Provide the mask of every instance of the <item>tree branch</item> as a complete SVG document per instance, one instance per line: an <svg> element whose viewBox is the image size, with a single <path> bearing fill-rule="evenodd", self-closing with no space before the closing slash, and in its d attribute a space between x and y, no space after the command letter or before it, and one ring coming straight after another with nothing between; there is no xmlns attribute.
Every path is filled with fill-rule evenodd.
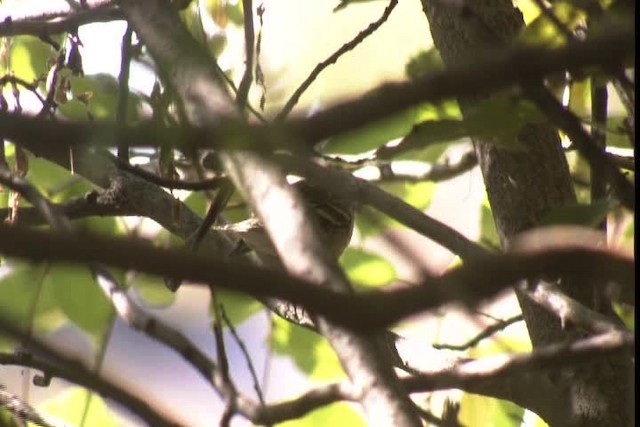
<svg viewBox="0 0 640 427"><path fill-rule="evenodd" d="M91 371L78 361L64 354L43 342L39 338L31 336L29 340L29 349L35 353L46 354L48 360L45 362L33 356L19 358L6 356L0 353L0 364L16 364L37 369L53 377L63 378L81 386L91 389L121 404L152 426L173 426L177 424L160 411L123 388L98 374ZM0 331L3 335L18 339L22 337L23 333L0 314Z"/></svg>
<svg viewBox="0 0 640 427"><path fill-rule="evenodd" d="M165 276L178 276L197 283L213 283L217 286L248 294L257 298L270 297L284 300L303 306L312 313L323 315L340 324L367 330L374 330L391 324L409 316L455 301L472 306L524 278L561 276L571 273L581 277L596 278L618 283L628 294L623 294L629 303L635 302L635 264L631 254L594 247L590 248L566 242L563 247L529 252L489 255L470 261L436 278L430 278L422 284L411 288L399 287L353 295L340 293L317 287L307 281L273 270L268 271L254 266L225 262L182 250L171 250L154 247L150 242L123 238L111 239L94 235L68 236L0 224L0 251L4 254L38 261L43 260L88 263L98 262L127 269ZM264 274L268 274L270 286L264 287Z"/></svg>

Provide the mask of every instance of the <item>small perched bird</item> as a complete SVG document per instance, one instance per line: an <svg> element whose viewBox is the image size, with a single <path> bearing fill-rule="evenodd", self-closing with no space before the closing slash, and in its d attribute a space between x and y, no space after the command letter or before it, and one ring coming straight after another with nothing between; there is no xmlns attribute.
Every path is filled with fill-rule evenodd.
<svg viewBox="0 0 640 427"><path fill-rule="evenodd" d="M335 257L339 257L348 245L352 235L354 224L354 206L353 202L340 197L324 189L313 185L304 180L296 182L293 186L308 205L310 211L314 216L319 229L320 236L324 241L329 252ZM263 226L257 217L253 217L237 223L216 227L218 231L232 233L242 241L231 254L241 254L253 250L260 259L267 265L280 265L279 258Z"/></svg>

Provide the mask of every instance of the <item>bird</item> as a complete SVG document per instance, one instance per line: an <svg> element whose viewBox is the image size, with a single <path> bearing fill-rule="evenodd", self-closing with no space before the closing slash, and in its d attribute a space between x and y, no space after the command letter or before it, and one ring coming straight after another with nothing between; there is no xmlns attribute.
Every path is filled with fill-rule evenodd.
<svg viewBox="0 0 640 427"><path fill-rule="evenodd" d="M292 185L306 204L318 227L319 237L323 240L329 253L337 259L347 247L351 239L353 231L355 214L354 203L343 196L312 184L305 180L301 180ZM213 227L217 231L230 234L240 240L229 256L241 255L253 251L266 266L281 266L280 260L263 225L255 215L245 220L235 223Z"/></svg>

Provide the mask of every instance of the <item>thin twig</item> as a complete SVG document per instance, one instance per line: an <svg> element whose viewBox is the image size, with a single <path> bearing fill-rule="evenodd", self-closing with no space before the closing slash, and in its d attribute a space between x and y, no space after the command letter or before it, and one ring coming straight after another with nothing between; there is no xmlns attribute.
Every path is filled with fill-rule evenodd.
<svg viewBox="0 0 640 427"><path fill-rule="evenodd" d="M466 342L458 345L448 344L433 344L432 346L436 349L441 350L445 349L450 350L464 351L476 346L483 340L504 329L512 324L523 320L522 315L518 315L498 322L486 328L481 332Z"/></svg>
<svg viewBox="0 0 640 427"><path fill-rule="evenodd" d="M115 2L109 1L105 1L100 4L93 7L74 11L58 11L51 13L43 14L40 12L26 16L14 19L10 17L5 18L0 24L0 37L7 37L26 34L37 36L44 36L74 31L81 25L100 22L107 22L123 19L122 14L115 6Z"/></svg>
<svg viewBox="0 0 640 427"><path fill-rule="evenodd" d="M219 387L225 401L225 408L219 422L219 427L228 427L233 416L237 409L237 399L238 393L235 385L232 380L230 375L229 364L224 339L221 312L222 308L217 299L215 290L211 286L211 303L214 315L213 330L216 346L217 359L219 367L220 377L221 381Z"/></svg>
<svg viewBox="0 0 640 427"><path fill-rule="evenodd" d="M191 251L197 251L204 238L210 229L224 209L234 191L233 185L228 181L224 181L209 208L205 217L195 232L185 240L185 248ZM170 290L175 292L182 283L181 277L165 277L165 284Z"/></svg>
<svg viewBox="0 0 640 427"><path fill-rule="evenodd" d="M541 12L546 18L550 20L569 42L573 42L577 41L575 35L556 15L551 8L546 5L543 0L534 0L534 2Z"/></svg>
<svg viewBox="0 0 640 427"><path fill-rule="evenodd" d="M367 181L373 183L384 183L401 181L404 182L423 182L427 181L436 182L442 182L456 177L471 170L478 164L475 152L472 150L465 153L455 162L433 163L426 171L421 173L403 172L394 171L393 163L387 165L388 167L379 166L380 176L374 179L368 179Z"/></svg>
<svg viewBox="0 0 640 427"><path fill-rule="evenodd" d="M302 95L325 68L332 64L336 63L339 58L344 54L352 50L366 38L374 32L387 20L391 13L398 3L398 0L391 0L381 16L378 20L371 23L367 28L363 30L350 41L343 45L325 60L316 65L316 66L309 75L303 82L294 92L276 117L274 121L283 121L287 117L299 100Z"/></svg>
<svg viewBox="0 0 640 427"><path fill-rule="evenodd" d="M580 121L573 112L567 109L545 88L541 84L524 88L526 94L557 127L563 130L567 134L582 156L586 158L593 169L600 170L605 173L617 197L624 206L633 211L635 207L635 187L620 171L610 159L602 148L597 145L583 127Z"/></svg>
<svg viewBox="0 0 640 427"><path fill-rule="evenodd" d="M46 102L45 98L43 98L38 89L37 81L30 83L14 75L7 74L0 77L0 87L1 87L8 83L15 84L19 85L30 91L41 103L43 106Z"/></svg>
<svg viewBox="0 0 640 427"><path fill-rule="evenodd" d="M121 42L121 62L120 71L118 79L118 100L116 114L116 125L123 129L126 125L127 121L127 115L129 96L129 82L130 66L132 58L132 37L133 31L131 27L127 26ZM118 141L118 147L117 156L123 163L129 163L129 146L125 138L120 137Z"/></svg>
<svg viewBox="0 0 640 427"><path fill-rule="evenodd" d="M238 345L242 352L254 384L254 389L255 391L261 406L265 407L265 401L258 377L250 355L243 340L239 336L235 327L228 317L224 308L221 304L220 307L220 313L224 322L225 322L234 339Z"/></svg>
<svg viewBox="0 0 640 427"><path fill-rule="evenodd" d="M208 356L191 343L183 334L145 312L131 299L126 290L104 266L95 262L90 262L89 267L96 280L116 311L128 325L144 332L149 336L161 342L181 355L207 380L213 383L217 382L217 367ZM73 236L72 228L69 220L32 185L25 179L15 175L5 168L0 167L0 182L15 191L21 194L39 210L53 229L57 231L59 235Z"/></svg>
<svg viewBox="0 0 640 427"><path fill-rule="evenodd" d="M236 101L241 111L244 109L253 78L254 58L254 51L255 35L253 17L253 7L252 0L243 0L244 27L245 45L245 70L238 88Z"/></svg>
<svg viewBox="0 0 640 427"><path fill-rule="evenodd" d="M302 306L314 314L321 314L337 323L366 330L385 327L411 315L433 309L455 300L473 307L479 301L492 296L519 280L531 277L560 277L567 274L619 283L617 300L635 305L635 267L633 256L625 251L581 244L567 239L559 246L542 247L530 252L488 255L468 261L439 277L429 278L423 283L413 287L401 287L352 295L318 288L302 278L295 278L276 270L269 270L270 286L264 287L265 270L251 265L242 265L180 250L161 249L148 242L131 239L115 239L86 234L80 237L47 232L0 224L0 251L6 255L29 259L89 263L98 262L137 271L166 276L179 276L196 283L214 283L218 286L260 298L277 298ZM154 329L148 332L161 332L156 325L142 322L138 327ZM170 346L179 348L181 354L188 350L167 339Z"/></svg>
<svg viewBox="0 0 640 427"><path fill-rule="evenodd" d="M48 421L31 406L18 396L6 390L4 386L0 383L0 408L3 408L22 422L28 422L43 427L57 427ZM0 354L0 362L2 356Z"/></svg>
<svg viewBox="0 0 640 427"><path fill-rule="evenodd" d="M40 370L50 377L57 378L63 378L73 383L95 391L101 395L119 403L153 426L174 426L175 422L169 420L157 409L127 390L96 373L92 372L81 363L49 345L45 343L39 338L33 337L30 342L30 348L34 354L25 355L21 354L9 354L0 353L0 365L16 365L28 367ZM20 340L24 333L10 321L0 314L0 329L1 334ZM46 360L39 358L36 354L46 355Z"/></svg>
<svg viewBox="0 0 640 427"><path fill-rule="evenodd" d="M221 176L217 176L209 179L196 181L187 181L165 177L149 172L139 167L131 165L113 156L109 156L109 159L115 163L119 169L121 169L146 180L163 188L190 190L194 191L207 190L213 190L219 188L223 183L228 182L228 178Z"/></svg>

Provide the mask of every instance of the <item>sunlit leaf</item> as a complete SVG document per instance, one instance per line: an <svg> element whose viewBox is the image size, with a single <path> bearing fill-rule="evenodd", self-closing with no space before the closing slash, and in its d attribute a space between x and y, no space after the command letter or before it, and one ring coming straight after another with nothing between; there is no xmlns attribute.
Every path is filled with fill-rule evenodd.
<svg viewBox="0 0 640 427"><path fill-rule="evenodd" d="M540 10L533 0L514 0L514 7L517 7L523 15L525 25L529 25L532 21L540 15Z"/></svg>
<svg viewBox="0 0 640 427"><path fill-rule="evenodd" d="M635 331L635 307L629 305L623 304L615 304L614 302L613 307L616 313L622 320L627 328L631 331Z"/></svg>
<svg viewBox="0 0 640 427"><path fill-rule="evenodd" d="M573 81L569 88L569 109L575 114L580 117L585 117L590 110L591 94L591 83L589 79L584 79L580 81Z"/></svg>
<svg viewBox="0 0 640 427"><path fill-rule="evenodd" d="M209 51L213 57L219 57L223 52L227 45L227 38L225 34L215 34L209 39L208 43L208 47Z"/></svg>
<svg viewBox="0 0 640 427"><path fill-rule="evenodd" d="M462 425L496 427L521 427L524 413L524 409L510 402L486 397L479 395L464 393L460 402L460 408L459 419Z"/></svg>
<svg viewBox="0 0 640 427"><path fill-rule="evenodd" d="M230 22L237 26L242 26L244 23L244 17L243 12L242 3L243 2L239 1L234 4L230 2L225 2L225 11L226 15Z"/></svg>
<svg viewBox="0 0 640 427"><path fill-rule="evenodd" d="M12 39L10 58L11 69L15 76L20 78L28 82L31 82L40 77L45 76L48 70L48 59L55 58L56 54L50 46L44 43L35 37L29 36L19 36Z"/></svg>
<svg viewBox="0 0 640 427"><path fill-rule="evenodd" d="M79 426L83 420L85 422L81 425L88 426L115 427L121 425L117 418L106 405L103 399L99 395L78 387L74 387L59 393L52 398L39 405L38 409L48 415L55 417L71 426ZM89 405L85 415L85 407L87 403L88 398Z"/></svg>
<svg viewBox="0 0 640 427"><path fill-rule="evenodd" d="M263 305L255 299L242 293L233 292L220 289L216 291L216 298L218 302L223 305L226 315L234 326L240 324L259 311L263 309Z"/></svg>
<svg viewBox="0 0 640 427"><path fill-rule="evenodd" d="M343 253L340 262L351 281L359 285L372 286L372 287L386 285L396 278L396 273L392 264L381 256L358 249L350 248Z"/></svg>
<svg viewBox="0 0 640 427"><path fill-rule="evenodd" d="M18 261L4 262L0 270L0 311L3 317L11 321L19 328L25 330L32 330L37 333L45 333L53 331L63 325L66 319L58 307L54 296L50 287L43 283L43 277L46 267L42 265L36 265ZM0 349L8 348L10 341L3 338L0 333Z"/></svg>
<svg viewBox="0 0 640 427"><path fill-rule="evenodd" d="M53 265L45 278L45 285L52 287L55 297L64 313L71 321L90 335L99 343L103 333L113 318L113 308L98 285L87 267L77 266Z"/></svg>
<svg viewBox="0 0 640 427"><path fill-rule="evenodd" d="M476 425L500 427L520 427L524 416L524 409L510 402L473 394L464 393L460 402L460 422L464 425ZM470 357L479 358L511 352L531 352L531 345L526 337L498 333L489 338L483 340L475 347L468 352Z"/></svg>
<svg viewBox="0 0 640 427"><path fill-rule="evenodd" d="M480 207L481 210L480 215L480 242L484 245L493 249L500 247L500 242L494 220L488 200L485 200Z"/></svg>
<svg viewBox="0 0 640 427"><path fill-rule="evenodd" d="M362 128L354 130L330 139L324 147L324 151L328 153L339 154L361 154L377 148L396 138L402 137L410 131L412 127L419 119L419 112L416 106L390 117L382 119Z"/></svg>
<svg viewBox="0 0 640 427"><path fill-rule="evenodd" d="M607 146L610 146L624 148L633 148L629 136L625 122L627 117L618 115L616 116L610 116L607 118L606 139Z"/></svg>
<svg viewBox="0 0 640 427"><path fill-rule="evenodd" d="M336 380L345 376L338 359L328 342L322 336L274 316L272 333L270 342L272 350L278 354L290 356L300 370L304 372L313 380Z"/></svg>
<svg viewBox="0 0 640 427"><path fill-rule="evenodd" d="M89 114L96 119L115 120L116 116L118 97L118 84L116 80L113 76L106 74L98 74L83 77L70 75L67 76L74 99L59 106L60 111L68 118L79 120L86 120ZM135 94L130 93L128 98L127 113L127 121L131 122L137 120L139 115L138 108L140 100Z"/></svg>
<svg viewBox="0 0 640 427"><path fill-rule="evenodd" d="M518 39L525 44L535 45L556 46L561 45L567 41L565 36L555 23L550 20L546 15L541 13L523 30ZM585 14L570 1L554 1L551 6L551 12L563 23L565 28L572 30L585 18Z"/></svg>
<svg viewBox="0 0 640 427"><path fill-rule="evenodd" d="M137 273L133 279L131 280L133 288L141 301L147 306L157 308L167 307L175 301L176 295L175 293L170 291L164 284L163 279L157 276L141 273Z"/></svg>
<svg viewBox="0 0 640 427"><path fill-rule="evenodd" d="M399 197L409 204L420 210L425 210L431 202L436 186L434 182L427 182L407 183L397 182L380 185L385 190ZM356 226L360 234L364 237L374 235L379 233L385 229L392 226L400 226L397 221L372 209L365 209L362 214L356 216Z"/></svg>
<svg viewBox="0 0 640 427"><path fill-rule="evenodd" d="M405 73L409 79L414 80L429 74L431 72L440 71L444 69L444 65L439 53L435 47L433 47L428 50L424 50L413 56L405 66Z"/></svg>
<svg viewBox="0 0 640 427"><path fill-rule="evenodd" d="M29 155L29 162L31 166L29 172L26 177L29 181L38 187L43 193L47 194L53 189L71 178L71 173L66 169L40 157Z"/></svg>
<svg viewBox="0 0 640 427"><path fill-rule="evenodd" d="M349 404L343 403L335 403L320 408L309 413L303 417L293 420L278 424L278 427L299 427L338 426L358 427L367 425L364 420Z"/></svg>
<svg viewBox="0 0 640 427"><path fill-rule="evenodd" d="M624 232L622 237L623 237L622 243L627 244L631 247L632 246L635 239L635 219L633 216L625 228Z"/></svg>
<svg viewBox="0 0 640 427"><path fill-rule="evenodd" d="M544 122L545 118L533 105L527 102L517 101L504 96L498 96L493 98L480 102L472 112L468 113L464 119L431 119L423 121L414 126L411 130L400 142L397 147L380 150L379 157L384 159L391 158L409 158L419 160L435 161L437 157L433 155L429 158L424 150L431 150L439 155L448 147L445 143L458 141L464 138L482 138L505 149L520 151L525 148L518 141L518 135L525 125ZM390 155L390 153L403 153L400 155ZM432 149L438 146L438 150Z"/></svg>

